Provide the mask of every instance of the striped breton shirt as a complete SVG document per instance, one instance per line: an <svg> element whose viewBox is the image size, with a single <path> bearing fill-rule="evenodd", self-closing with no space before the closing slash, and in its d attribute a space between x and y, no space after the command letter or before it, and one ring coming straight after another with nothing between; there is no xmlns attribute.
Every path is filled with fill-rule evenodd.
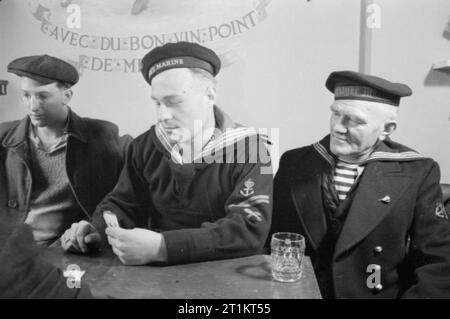
<svg viewBox="0 0 450 319"><path fill-rule="evenodd" d="M338 197L341 202L345 200L351 188L357 179L364 169L364 167L360 165L347 163L339 160L336 164L334 171L334 175L333 179L335 187L337 191Z"/></svg>

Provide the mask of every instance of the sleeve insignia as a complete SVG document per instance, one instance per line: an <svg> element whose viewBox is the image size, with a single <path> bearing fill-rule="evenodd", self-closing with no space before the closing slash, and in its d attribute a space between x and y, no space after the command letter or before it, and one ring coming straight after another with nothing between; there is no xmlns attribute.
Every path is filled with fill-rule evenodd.
<svg viewBox="0 0 450 319"><path fill-rule="evenodd" d="M447 214L444 206L443 203L440 202L436 204L436 206L435 215L441 218L447 219L448 221L448 216Z"/></svg>
<svg viewBox="0 0 450 319"><path fill-rule="evenodd" d="M246 197L250 196L255 193L253 187L255 186L255 182L250 178L244 184L244 185L243 189L240 190L240 194Z"/></svg>

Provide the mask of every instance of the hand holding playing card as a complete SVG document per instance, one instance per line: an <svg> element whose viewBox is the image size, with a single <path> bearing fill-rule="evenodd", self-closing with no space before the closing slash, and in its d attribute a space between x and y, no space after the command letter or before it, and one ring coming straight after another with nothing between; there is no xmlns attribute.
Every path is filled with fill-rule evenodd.
<svg viewBox="0 0 450 319"><path fill-rule="evenodd" d="M108 237L108 241L112 247L113 251L124 264L129 265L143 265L152 262L163 262L167 261L167 251L165 245L163 236L159 233L145 229L137 228L129 230L116 227L107 227L106 232Z"/></svg>
<svg viewBox="0 0 450 319"><path fill-rule="evenodd" d="M116 215L110 211L104 211L103 214L103 216L108 227L120 227L119 224L118 220Z"/></svg>

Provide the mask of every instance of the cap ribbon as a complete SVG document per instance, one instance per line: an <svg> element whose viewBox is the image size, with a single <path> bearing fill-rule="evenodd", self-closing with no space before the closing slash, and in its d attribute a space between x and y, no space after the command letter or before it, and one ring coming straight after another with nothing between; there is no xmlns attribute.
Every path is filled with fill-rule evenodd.
<svg viewBox="0 0 450 319"><path fill-rule="evenodd" d="M174 57L167 59L162 60L152 65L149 69L148 73L148 77L150 80L159 73L168 69L175 68L199 68L205 70L210 73L214 74L213 66L209 63L203 60L194 57L186 56L182 56L180 57Z"/></svg>

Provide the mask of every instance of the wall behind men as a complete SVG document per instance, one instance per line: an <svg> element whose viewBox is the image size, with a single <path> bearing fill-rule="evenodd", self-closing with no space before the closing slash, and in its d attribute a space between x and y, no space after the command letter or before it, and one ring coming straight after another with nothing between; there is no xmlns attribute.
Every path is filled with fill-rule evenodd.
<svg viewBox="0 0 450 319"><path fill-rule="evenodd" d="M435 71L431 69L433 63L445 60L450 60L450 0L404 0L400 1L376 0L375 3L379 5L381 15L381 24L379 29L373 29L372 37L371 70L373 74L379 74L395 81L406 83L412 88L414 94L401 102L399 118L399 126L392 138L415 149L424 155L434 158L440 165L442 177L442 182L450 183L450 71Z"/></svg>
<svg viewBox="0 0 450 319"><path fill-rule="evenodd" d="M9 80L8 95L0 97L0 121L16 119L24 116L27 112L20 102L17 77L6 72L6 63L19 56L45 53L70 59L75 62L87 61L79 84L74 87L73 109L82 115L109 120L119 125L122 134L128 133L136 136L148 129L156 120L153 104L150 99L151 91L138 72L116 70L103 66L103 71L96 71L96 62L107 59L124 59L131 64L146 53L147 49L110 51L99 48L83 48L71 45L68 37L64 43L60 34L58 39L41 30L39 15L37 3L51 11L50 21L66 30L81 34L117 37L170 34L177 33L180 37L186 31L206 30L207 34L204 44L220 53L225 65L218 77L218 104L237 121L252 126L268 129L279 150L273 152L275 170L278 165L278 157L286 150L315 142L328 132L329 106L334 98L323 86L330 71L342 69L358 70L361 1L335 0L230 0L226 1L216 0L149 0L149 8L138 15L131 15L129 11L134 0L115 1L111 0L96 1L72 0L81 7L81 29L69 29L64 18L70 15L58 6L60 0L37 0L23 1L3 0L0 4L0 80ZM381 28L373 31L371 72L410 84L414 91L414 96L404 101L400 115L400 128L393 137L440 161L444 181L450 182L450 152L443 147L448 140L449 133L448 88L445 84L446 75L441 75L429 85L424 83L432 62L449 58L448 41L442 35L450 10L446 0L416 1L405 0L379 1L381 9ZM242 32L237 32L237 20L241 22ZM223 34L210 35L220 27ZM235 34L226 35L231 26Z"/></svg>
<svg viewBox="0 0 450 319"><path fill-rule="evenodd" d="M226 65L218 76L218 104L237 121L252 126L266 128L279 128L279 155L288 149L315 142L327 133L329 106L333 98L323 85L329 73L336 69L356 69L358 64L359 13L360 7L359 1L333 0L326 1L276 0L200 0L149 0L149 9L136 16L128 15L133 0L121 1L103 0L91 5L88 1L74 0L73 4L80 3L82 11L81 30L73 30L80 33L115 36L151 34L195 29L221 25L236 20L244 22L243 17L254 9L253 24L246 21L250 28L237 35L223 38L218 37L204 44L218 51L225 61ZM40 28L40 22L31 14L28 1L3 0L0 4L0 24L1 42L0 79L9 80L8 95L0 97L0 116L2 121L19 118L26 114L20 103L17 77L6 72L7 63L18 56L46 53L75 60L81 55L131 59L144 56L147 50L113 52L72 46L43 33ZM83 115L109 120L118 124L122 133L128 133L136 136L148 129L155 120L154 106L150 99L150 90L139 73L94 71L85 68L80 81L73 89L75 94L71 104L74 110ZM68 30L63 21L56 20L64 12L56 6L59 0L46 0L39 3L53 9L51 19ZM226 35L227 28L223 26L222 35ZM183 11L195 10L183 16ZM274 166L278 166L278 160L274 159ZM112 12L107 11L109 5Z"/></svg>

